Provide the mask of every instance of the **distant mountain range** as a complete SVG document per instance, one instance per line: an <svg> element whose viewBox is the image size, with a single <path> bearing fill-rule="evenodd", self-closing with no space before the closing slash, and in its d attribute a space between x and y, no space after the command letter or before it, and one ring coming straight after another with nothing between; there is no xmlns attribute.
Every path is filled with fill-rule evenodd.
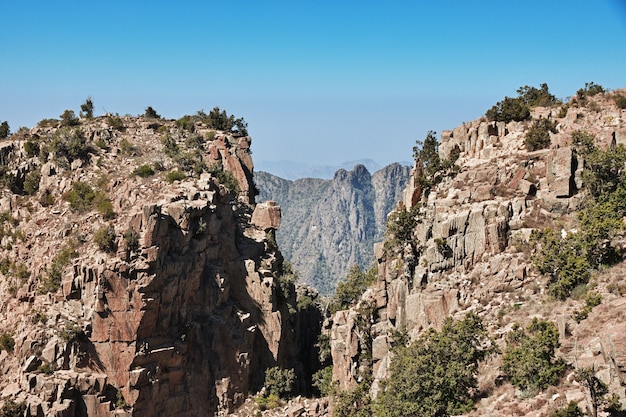
<svg viewBox="0 0 626 417"><path fill-rule="evenodd" d="M255 161L255 170L266 172L281 178L289 180L294 180L302 178L311 178L332 179L338 170L343 169L350 171L357 165L362 165L366 167L369 172L375 172L379 170L383 167L375 161L371 159L360 159L362 160L349 161L336 165L314 165L287 160L273 161ZM411 162L399 162L403 165L411 165Z"/></svg>
<svg viewBox="0 0 626 417"><path fill-rule="evenodd" d="M371 174L364 165L358 164L350 171L339 168L331 179L303 178L292 181L261 171L254 174L255 183L260 192L256 202L273 200L280 204L282 211L282 223L277 232L277 240L282 253L300 273L301 281L313 286L324 294L332 293L338 281L345 277L349 268L355 264L367 269L374 262L373 243L383 240L387 215L401 199L410 171L409 167L395 162Z"/></svg>

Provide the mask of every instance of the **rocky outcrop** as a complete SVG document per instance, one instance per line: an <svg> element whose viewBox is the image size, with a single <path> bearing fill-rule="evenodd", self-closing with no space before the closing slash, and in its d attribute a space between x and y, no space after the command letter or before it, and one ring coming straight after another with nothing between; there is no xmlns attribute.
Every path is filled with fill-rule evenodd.
<svg viewBox="0 0 626 417"><path fill-rule="evenodd" d="M623 135L626 111L617 109L608 98L599 97L598 110L570 109L566 117L558 117L559 109L536 108L533 113L534 118L547 117L557 122L557 133L551 135L550 149L526 152L523 139L531 122L490 122L478 120L442 133L439 153L445 159L455 147L461 150L458 173L448 177L426 194L420 187L421 166L414 166L399 209L414 210L416 222L410 241L376 245L375 252L378 264L378 281L368 289L354 308L336 313L329 324L334 377L344 389L351 387L367 372L372 378L371 393L375 398L380 391L380 384L389 374L391 334L396 330L405 331L415 339L424 329L440 326L446 317L460 317L472 310L485 318L494 334L503 335L515 320L523 323L528 320L529 312L515 313L520 306L561 324L562 352L573 364L577 358L589 365L595 364L605 382L623 397L623 348L614 316L603 330L595 329L596 338L582 335L591 331L578 327L572 333L572 306L560 308L546 307L541 303L543 280L531 267L527 250L529 233L558 221L565 225L569 216L574 217L583 197L582 158L572 148L571 135L576 129L594 133L601 147L614 146ZM542 403L552 407L558 399L584 398L584 392L571 377L561 394ZM490 413L498 413L520 399L506 399L490 404ZM608 306L623 303L623 298L606 292ZM372 315L365 325L361 315L366 311ZM502 318L504 314L510 317L505 324Z"/></svg>
<svg viewBox="0 0 626 417"><path fill-rule="evenodd" d="M387 215L400 199L409 174L409 168L398 164L392 164L371 175L363 165L356 165L352 171L338 170L332 180L313 179L309 178L292 181L284 180L267 173L261 172L255 174L255 181L260 190L259 201L274 200L280 205L283 213L282 225L277 234L277 241L283 253L300 273L301 281L313 286L323 293L331 293L338 281L344 278L352 265L357 264L364 268L369 268L373 261L373 243L383 240Z"/></svg>
<svg viewBox="0 0 626 417"><path fill-rule="evenodd" d="M90 157L67 166L51 157L43 162L12 152L8 169L21 166L25 158L40 174L39 195L30 198L4 191L0 204L12 221L13 229L4 228L2 257L9 266L2 271L0 319L1 330L15 341L14 350L1 352L0 398L27 404L27 416L90 416L217 415L232 411L262 386L266 367L278 366L300 369L287 302L277 283L282 273L282 256L268 240L280 223L280 207L275 204L254 205L253 165L249 153L250 139L214 131L197 122L194 134L200 136L199 160L215 170L221 167L235 178L240 194L234 195L215 175L207 173L170 183L160 173L144 179L131 174L138 165L155 162L166 172L180 165L191 133L177 128L173 121L150 121L126 117L123 131L108 128L105 118L99 118L78 127L92 147ZM100 195L108 195L115 215L107 218L93 207L77 213L62 196L78 180L99 188ZM35 128L26 134L12 136L12 148L22 150L26 141L36 140L43 147L59 132L56 128ZM170 136L183 154L164 157L162 136ZM96 232L107 226L114 231L108 246L100 245ZM52 284L53 271L60 273L58 287ZM17 264L22 272L16 279Z"/></svg>

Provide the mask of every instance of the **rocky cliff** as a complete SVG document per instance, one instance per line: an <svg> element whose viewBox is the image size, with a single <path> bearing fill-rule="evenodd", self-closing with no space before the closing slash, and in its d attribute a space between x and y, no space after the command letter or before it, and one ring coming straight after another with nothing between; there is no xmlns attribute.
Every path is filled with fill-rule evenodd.
<svg viewBox="0 0 626 417"><path fill-rule="evenodd" d="M439 154L446 159L454 148L460 151L459 172L446 178L427 192L421 179L422 168L419 164L413 169L404 197L397 210L412 213L414 227L405 242L390 241L375 246L379 278L353 309L336 312L330 323L333 375L343 388L353 387L366 372L373 381L370 392L374 398L380 393L381 382L389 376L390 346L393 330L406 331L414 339L425 329L440 326L446 317L460 318L472 310L481 316L500 345L515 321L524 325L534 316L556 321L560 332L561 354L571 367L557 389L528 398L521 396L509 385L495 384L500 359L495 359L482 369L479 377L484 396L478 403L474 415L548 415L551 409L573 400L585 408L585 389L573 379L573 367L593 365L601 379L624 401L626 346L624 335L625 297L611 289L623 282L624 264L593 277L592 284L605 300L580 324L572 318L573 311L584 305L584 301L557 302L545 292L546 279L531 266L528 239L532 231L550 225L571 234L568 225L575 219L586 192L582 174L584 162L572 145L572 132L582 129L595 135L597 146L605 148L626 143L626 111L616 107L609 94L599 94L584 105L571 103L550 108L536 107L531 114L534 119L544 118L556 122L555 132L550 132L550 148L528 152L523 142L532 122L492 122L477 120L442 133ZM362 314L368 314L365 326Z"/></svg>
<svg viewBox="0 0 626 417"><path fill-rule="evenodd" d="M184 126L171 120L108 116L78 122L63 128L55 122L17 133L2 143L0 149L4 186L0 200L2 220L0 299L0 332L2 336L0 395L3 401L26 405L26 416L149 416L160 415L201 416L227 413L243 402L248 393L261 387L266 367L279 366L300 369L288 308L296 291L279 291L283 257L268 239L280 222L280 207L270 203L255 205L249 137L212 129L200 120Z"/></svg>
<svg viewBox="0 0 626 417"><path fill-rule="evenodd" d="M291 261L300 273L302 281L327 294L332 292L337 282L345 277L349 268L356 264L368 269L374 260L373 253L373 243L383 240L387 215L401 198L409 173L409 168L396 163L370 174L363 165L356 165L352 171L338 170L332 180L306 178L293 181L285 180L264 172L255 172L255 183L260 190L259 201L274 200L280 204L283 214L283 222L277 233L277 241L286 258Z"/></svg>

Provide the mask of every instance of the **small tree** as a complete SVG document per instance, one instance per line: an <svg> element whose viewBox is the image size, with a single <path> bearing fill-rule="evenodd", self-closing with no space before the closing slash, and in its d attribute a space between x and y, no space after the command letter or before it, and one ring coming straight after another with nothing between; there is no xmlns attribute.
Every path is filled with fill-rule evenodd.
<svg viewBox="0 0 626 417"><path fill-rule="evenodd" d="M60 115L61 121L61 126L74 126L79 124L79 120L75 115L74 111L70 110L66 110Z"/></svg>
<svg viewBox="0 0 626 417"><path fill-rule="evenodd" d="M99 229L94 233L94 241L100 250L109 253L113 252L117 249L116 240L115 228L110 224Z"/></svg>
<svg viewBox="0 0 626 417"><path fill-rule="evenodd" d="M562 358L555 359L555 349L559 347L558 331L553 322L535 319L524 329L517 325L506 335L507 346L504 353L501 370L513 385L524 390L543 390L549 386L557 384L560 376L565 368L565 363Z"/></svg>
<svg viewBox="0 0 626 417"><path fill-rule="evenodd" d="M556 128L555 123L547 119L539 119L534 121L534 122L527 133L525 139L525 145L528 151L533 151L548 148L551 142L550 133L556 133Z"/></svg>
<svg viewBox="0 0 626 417"><path fill-rule="evenodd" d="M145 110L144 117L148 118L152 118L159 119L162 117L156 112L155 108L154 110L151 106L148 106Z"/></svg>
<svg viewBox="0 0 626 417"><path fill-rule="evenodd" d="M82 118L91 119L93 118L93 114L94 106L91 97L88 97L85 102L81 105L81 109L80 116Z"/></svg>
<svg viewBox="0 0 626 417"><path fill-rule="evenodd" d="M499 102L486 112L486 117L491 121L502 121L507 122L528 120L530 117L530 109L523 98L520 97L516 98L505 97L503 101Z"/></svg>
<svg viewBox="0 0 626 417"><path fill-rule="evenodd" d="M375 405L376 415L389 417L420 416L445 416L467 413L473 406L472 392L478 387L477 376L479 362L494 350L482 320L475 313L469 313L463 320L454 322L450 317L446 319L440 332L430 329L408 346L400 345L395 348L390 367L390 375L384 386L384 390Z"/></svg>
<svg viewBox="0 0 626 417"><path fill-rule="evenodd" d="M282 369L279 367L273 367L266 370L264 387L268 390L268 394L274 394L281 398L285 398L291 394L294 388L295 380L295 373L294 369Z"/></svg>
<svg viewBox="0 0 626 417"><path fill-rule="evenodd" d="M8 137L10 133L10 129L9 125L7 121L3 121L0 125L0 139L4 139Z"/></svg>

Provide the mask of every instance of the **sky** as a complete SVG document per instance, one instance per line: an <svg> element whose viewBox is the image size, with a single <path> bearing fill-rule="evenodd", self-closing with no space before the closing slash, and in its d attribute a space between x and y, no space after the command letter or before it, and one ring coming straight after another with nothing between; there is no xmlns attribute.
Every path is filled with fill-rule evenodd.
<svg viewBox="0 0 626 417"><path fill-rule="evenodd" d="M515 96L519 86L547 83L555 96L566 99L591 80L609 89L626 88L626 0L431 1L271 0L171 1L0 1L2 13L0 33L0 121L8 121L13 132L21 126L32 127L43 118L58 118L66 108L78 112L86 97L92 97L96 113L142 114L149 105L166 118L178 118L217 106L247 121L255 161L287 160L318 165L370 158L381 164L412 160L412 146L431 130L440 132L477 118L504 96Z"/></svg>

